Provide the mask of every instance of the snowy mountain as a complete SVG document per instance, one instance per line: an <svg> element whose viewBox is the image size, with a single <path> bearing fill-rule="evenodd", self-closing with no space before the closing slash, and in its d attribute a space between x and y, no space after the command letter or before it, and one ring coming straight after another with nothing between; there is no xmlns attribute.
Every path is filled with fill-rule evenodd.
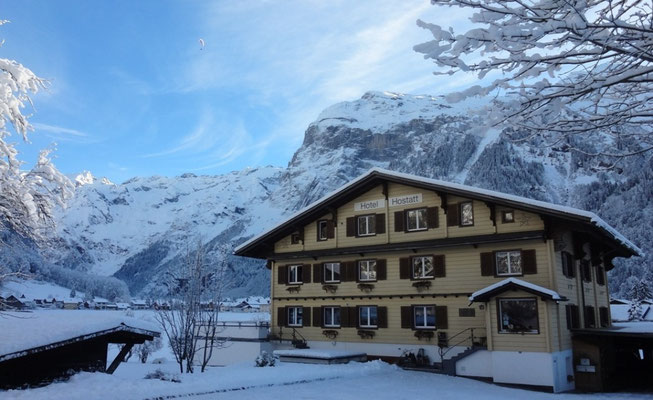
<svg viewBox="0 0 653 400"><path fill-rule="evenodd" d="M624 262L613 271L614 290L622 296L629 276L641 276L652 260L653 224L653 169L649 158L631 158L610 171L597 168L596 162L563 144L557 148L538 147L537 140L513 143L506 140L504 132L484 128L482 120L469 111L475 104L449 105L440 98L368 91L360 100L336 104L324 110L306 130L304 141L286 168L263 167L217 176L199 176L188 174L173 178L163 177L135 178L118 185L93 178L89 173L76 178L76 195L58 215L60 244L48 255L63 267L119 277L127 282L133 295L152 296L165 294L166 273L180 267L185 251L201 238L215 257L223 257L224 247L232 247L375 166L486 188L595 211L649 254L648 258ZM230 296L268 294L269 276L262 262L228 256L229 267L233 280ZM598 150L591 145L583 147L589 151Z"/></svg>

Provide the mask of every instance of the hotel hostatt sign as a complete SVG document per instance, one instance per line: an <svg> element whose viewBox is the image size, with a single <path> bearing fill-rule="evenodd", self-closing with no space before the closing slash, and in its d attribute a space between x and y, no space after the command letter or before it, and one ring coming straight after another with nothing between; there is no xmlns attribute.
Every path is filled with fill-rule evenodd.
<svg viewBox="0 0 653 400"><path fill-rule="evenodd" d="M412 194L394 197L390 197L388 200L389 207L403 207L422 203L422 193L415 193L417 194ZM386 206L386 199L376 199L372 200L359 202L354 203L354 211L368 211L385 208Z"/></svg>

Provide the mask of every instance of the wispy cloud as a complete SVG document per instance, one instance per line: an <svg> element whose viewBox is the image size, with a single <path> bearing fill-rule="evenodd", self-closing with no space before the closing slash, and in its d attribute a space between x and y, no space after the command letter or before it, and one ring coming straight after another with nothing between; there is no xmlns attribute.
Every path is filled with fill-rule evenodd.
<svg viewBox="0 0 653 400"><path fill-rule="evenodd" d="M79 137L88 137L88 134L85 133L78 130L63 127L41 123L32 123L31 125L38 131L43 131L56 134L72 136Z"/></svg>

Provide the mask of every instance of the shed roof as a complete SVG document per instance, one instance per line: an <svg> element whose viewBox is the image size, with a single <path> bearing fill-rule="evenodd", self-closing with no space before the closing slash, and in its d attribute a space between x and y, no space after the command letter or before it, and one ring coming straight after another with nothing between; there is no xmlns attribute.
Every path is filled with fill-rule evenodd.
<svg viewBox="0 0 653 400"><path fill-rule="evenodd" d="M551 217L570 221L585 226L615 245L623 256L644 255L640 249L594 213L588 211L479 188L377 168L372 169L338 189L328 194L289 217L281 223L267 230L243 243L233 251L237 255L258 258L265 258L271 253L270 249L276 241L292 233L297 227L311 222L326 213L329 207L339 207L359 195L385 182L390 182L408 185L447 194L484 201L503 206L512 207Z"/></svg>
<svg viewBox="0 0 653 400"><path fill-rule="evenodd" d="M4 318L0 318L0 332L2 332L2 339L0 343L0 362L29 354L62 346L71 343L88 339L113 332L125 332L153 337L161 335L157 326L149 322L124 316L115 316L93 311L51 310L44 310L28 313L20 313L16 312L6 313Z"/></svg>

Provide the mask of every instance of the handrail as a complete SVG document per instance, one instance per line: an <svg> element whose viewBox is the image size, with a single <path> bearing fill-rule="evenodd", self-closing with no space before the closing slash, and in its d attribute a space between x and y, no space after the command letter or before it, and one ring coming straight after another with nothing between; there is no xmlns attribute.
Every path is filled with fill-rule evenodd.
<svg viewBox="0 0 653 400"><path fill-rule="evenodd" d="M486 329L483 327L470 327L464 329L447 339L447 349L448 350L444 351L444 346L439 346L439 352L440 358L443 363L444 357L450 350L459 345L465 342L469 339L472 347L474 346L474 330ZM451 340L461 335L470 330L470 335L464 337L460 340L452 344L451 345Z"/></svg>
<svg viewBox="0 0 653 400"><path fill-rule="evenodd" d="M295 335L298 335L305 344L307 342L305 338L294 328L292 328L292 332L293 341L297 341L297 336Z"/></svg>

